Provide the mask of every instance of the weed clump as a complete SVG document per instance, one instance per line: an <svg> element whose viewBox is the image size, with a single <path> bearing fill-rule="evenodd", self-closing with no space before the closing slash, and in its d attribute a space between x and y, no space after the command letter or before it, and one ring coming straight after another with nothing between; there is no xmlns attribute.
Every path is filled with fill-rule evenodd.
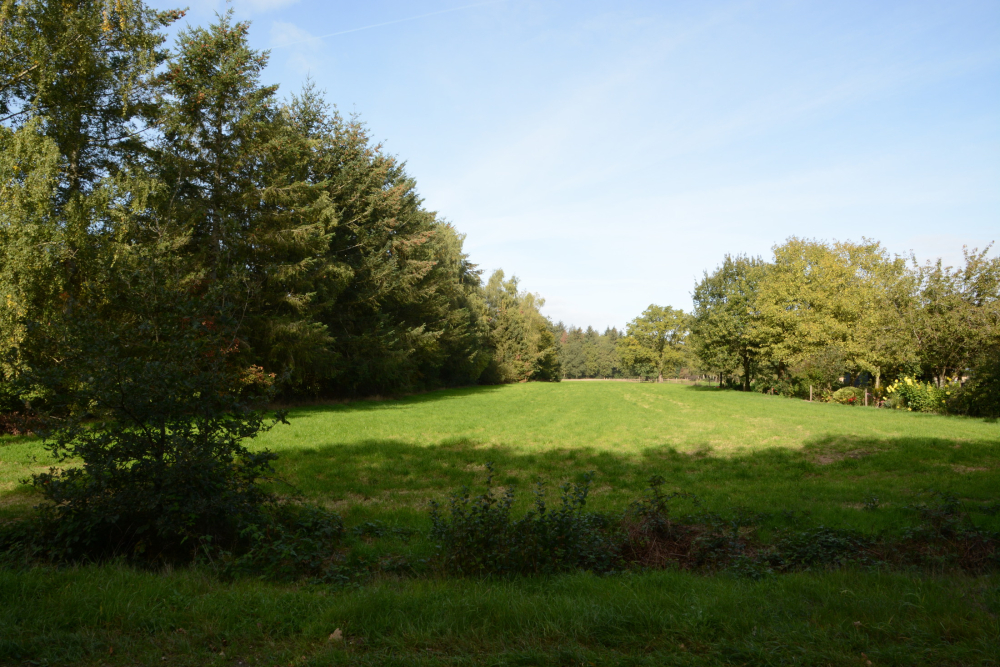
<svg viewBox="0 0 1000 667"><path fill-rule="evenodd" d="M543 483L536 486L534 509L517 520L511 515L516 493L511 487L498 494L492 483L494 471L490 462L483 494L473 497L469 488L464 487L452 495L446 514L436 502L431 507L432 537L438 543L437 564L442 570L450 574L482 576L491 575L546 574L575 570L607 572L620 568L621 562L619 541L615 533L615 523L608 516L584 511L592 476L589 472L580 483L562 485L560 505L553 510L547 506Z"/></svg>

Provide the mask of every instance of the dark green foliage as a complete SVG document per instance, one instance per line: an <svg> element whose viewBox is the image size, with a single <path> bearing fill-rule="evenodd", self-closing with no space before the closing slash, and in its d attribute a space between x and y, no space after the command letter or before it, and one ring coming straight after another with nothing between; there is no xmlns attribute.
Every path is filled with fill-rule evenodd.
<svg viewBox="0 0 1000 667"><path fill-rule="evenodd" d="M563 377L570 379L583 378L619 378L627 375L615 343L621 337L616 328L607 328L603 334L589 327L585 330L575 327L566 328L561 322L554 327L559 343L559 361Z"/></svg>
<svg viewBox="0 0 1000 667"><path fill-rule="evenodd" d="M453 574L479 576L489 575L544 574L581 569L596 572L607 572L618 568L621 561L613 531L614 523L605 516L583 511L592 476L587 474L581 483L562 486L561 505L553 511L546 506L543 484L537 486L534 510L517 519L511 515L515 497L512 486L498 496L492 485L493 465L487 463L486 491L473 498L469 489L464 488L453 494L445 516L436 502L432 505L431 516L433 526L431 536L438 544L438 561L443 570Z"/></svg>
<svg viewBox="0 0 1000 667"><path fill-rule="evenodd" d="M957 390L948 405L948 410L961 414L992 419L1000 419L1000 348L983 350L980 361L972 370L972 378Z"/></svg>
<svg viewBox="0 0 1000 667"><path fill-rule="evenodd" d="M338 549L346 532L339 516L316 506L282 503L242 529L238 555L206 549L205 557L221 559L222 572L228 576L254 576L278 581L307 580L318 583L343 583L350 580L351 576Z"/></svg>
<svg viewBox="0 0 1000 667"><path fill-rule="evenodd" d="M782 571L820 567L837 567L849 564L864 564L875 559L865 558L866 552L874 547L874 540L852 531L821 526L800 532L791 532L778 539L773 548L773 552L767 554L764 559L770 566Z"/></svg>
<svg viewBox="0 0 1000 667"><path fill-rule="evenodd" d="M20 383L47 390L45 429L40 432L59 466L31 478L42 496L39 545L54 559L98 558L119 555L147 560L184 560L193 557L202 541L235 542L242 526L253 523L273 497L258 485L271 476L274 455L266 451L250 452L245 443L284 418L268 419L263 409L271 393L272 380L258 369L241 364L236 323L208 297L163 288L141 272L119 286L118 297L129 301L130 320L123 326L108 328L98 312L76 312L57 321L32 324L41 339L57 339L65 357L54 367L21 367Z"/></svg>
<svg viewBox="0 0 1000 667"><path fill-rule="evenodd" d="M316 320L324 302L316 297L323 283L341 283L342 274L326 255L337 215L322 187L306 179L314 144L275 98L277 86L265 86L260 81L268 56L249 48L248 23L232 23L230 11L210 27L184 30L178 37L179 49L162 76L163 94L161 113L162 138L156 147L156 179L161 183L151 204L150 223L138 226L135 239L143 244L168 246L185 261L184 283L205 283L244 309L242 332L257 363L299 382L305 372L328 372L333 358L328 348L331 338L324 323Z"/></svg>

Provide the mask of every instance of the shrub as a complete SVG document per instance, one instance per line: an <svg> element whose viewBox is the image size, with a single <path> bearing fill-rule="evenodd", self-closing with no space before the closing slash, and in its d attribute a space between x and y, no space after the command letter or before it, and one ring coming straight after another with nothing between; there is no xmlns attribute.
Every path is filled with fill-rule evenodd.
<svg viewBox="0 0 1000 667"><path fill-rule="evenodd" d="M849 386L841 388L832 394L832 401L838 403L846 405L863 405L864 401L864 390L856 387Z"/></svg>
<svg viewBox="0 0 1000 667"><path fill-rule="evenodd" d="M535 509L517 520L511 515L516 493L510 487L499 496L492 486L493 466L487 463L486 491L473 498L467 486L452 495L446 517L437 503L431 506L432 538L437 541L438 563L445 571L456 574L481 576L486 575L543 574L579 569L600 572L616 569L620 561L617 542L611 534L613 523L605 516L584 511L592 475L586 475L582 483L562 486L561 505L551 512L546 505L544 487L540 482L535 493Z"/></svg>
<svg viewBox="0 0 1000 667"><path fill-rule="evenodd" d="M662 488L665 483L664 477L656 475L649 479L649 490L645 498L631 504L623 516L623 552L628 563L649 567L663 567L670 561L687 563L696 534L690 526L674 520L671 515L670 502L677 498L689 498L698 506L698 499L687 493L664 493Z"/></svg>
<svg viewBox="0 0 1000 667"><path fill-rule="evenodd" d="M911 377L904 377L885 389L890 398L888 402L892 408L923 412L943 412L946 408L946 402L951 393L951 388L939 388L931 383L923 383Z"/></svg>
<svg viewBox="0 0 1000 667"><path fill-rule="evenodd" d="M36 546L54 559L100 558L113 556L162 561L191 560L204 543L236 545L245 526L262 523L262 509L275 500L258 484L271 476L274 453L248 450L245 443L285 418L268 419L263 408L271 393L272 377L247 371L241 363L235 323L208 298L142 283L118 296L129 299L130 321L109 328L98 314L79 308L59 322L33 324L39 337L58 338L65 355L59 364L42 369L22 368L20 378L26 387L49 387L53 398L41 434L57 465L31 479L45 500L34 536Z"/></svg>
<svg viewBox="0 0 1000 667"><path fill-rule="evenodd" d="M306 579L314 583L343 583L351 579L350 569L345 566L345 558L336 551L346 533L340 516L317 506L283 503L260 515L258 522L247 526L242 530L243 549L234 557L224 552L220 555L224 558L223 572L229 576L252 575L280 581L288 581ZM215 552L206 544L205 556L212 558Z"/></svg>
<svg viewBox="0 0 1000 667"><path fill-rule="evenodd" d="M969 381L963 386L954 390L948 403L949 409L961 414L995 419L1000 418L1000 350L991 350L975 368Z"/></svg>

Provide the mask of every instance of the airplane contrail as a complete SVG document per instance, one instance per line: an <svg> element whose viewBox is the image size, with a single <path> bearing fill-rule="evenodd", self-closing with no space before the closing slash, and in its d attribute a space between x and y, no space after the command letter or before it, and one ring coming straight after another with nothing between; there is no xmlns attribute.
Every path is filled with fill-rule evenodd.
<svg viewBox="0 0 1000 667"><path fill-rule="evenodd" d="M487 0L487 1L423 14L361 27L331 33L299 40L295 42L278 45L271 48L283 48L293 46L304 43L375 28L419 19L442 14L488 5L504 2L508 0Z"/></svg>

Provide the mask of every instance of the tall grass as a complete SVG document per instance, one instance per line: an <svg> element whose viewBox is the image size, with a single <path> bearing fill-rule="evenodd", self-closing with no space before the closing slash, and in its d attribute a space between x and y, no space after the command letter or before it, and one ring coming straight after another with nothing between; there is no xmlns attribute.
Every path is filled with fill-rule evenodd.
<svg viewBox="0 0 1000 667"><path fill-rule="evenodd" d="M196 572L144 573L108 566L64 571L0 572L0 662L105 664L458 665L464 664L565 665L866 664L866 659L877 665L990 665L1000 653L1000 595L995 577L955 579L854 572L799 574L757 582L666 572L604 578L582 575L507 581L388 581L353 590L282 587L251 581L220 583ZM329 636L339 628L344 640L331 642Z"/></svg>

